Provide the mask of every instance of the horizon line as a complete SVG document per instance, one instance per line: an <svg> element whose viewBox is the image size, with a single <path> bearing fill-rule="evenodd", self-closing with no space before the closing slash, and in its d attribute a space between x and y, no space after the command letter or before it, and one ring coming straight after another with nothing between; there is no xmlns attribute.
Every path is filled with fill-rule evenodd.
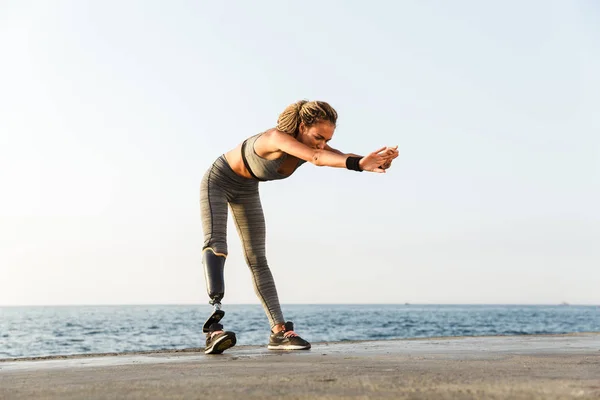
<svg viewBox="0 0 600 400"><path fill-rule="evenodd" d="M567 302L551 303L465 303L422 303L400 302L386 303L388 302L366 303L334 303L324 302L322 303L281 303L281 306L295 305L302 306L329 305L358 305L362 306L369 305L375 306L380 305L386 306L390 305L403 306L600 306L600 304L592 303L571 303ZM206 306L212 308L211 304L205 303L59 303L55 304L0 304L0 308L17 307L93 307L148 306ZM226 305L222 305L223 308L229 306L263 306L259 303L230 303Z"/></svg>

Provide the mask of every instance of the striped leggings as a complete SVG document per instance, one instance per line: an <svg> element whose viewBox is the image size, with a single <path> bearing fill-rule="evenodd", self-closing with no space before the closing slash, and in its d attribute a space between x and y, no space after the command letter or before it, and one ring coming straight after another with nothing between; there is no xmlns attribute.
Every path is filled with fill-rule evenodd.
<svg viewBox="0 0 600 400"><path fill-rule="evenodd" d="M201 215L204 238L203 250L210 247L215 253L228 254L227 239L228 204L231 209L236 227L242 243L246 262L251 271L254 289L267 315L271 327L285 322L282 313L274 280L266 259L265 244L266 231L264 216L258 190L259 181L242 177L235 174L222 154L206 172L201 180L200 197Z"/></svg>

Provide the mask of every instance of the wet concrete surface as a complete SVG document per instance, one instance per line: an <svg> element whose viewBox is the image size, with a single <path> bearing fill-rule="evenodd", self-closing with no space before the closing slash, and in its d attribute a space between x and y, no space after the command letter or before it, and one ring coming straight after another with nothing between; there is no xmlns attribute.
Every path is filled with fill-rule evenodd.
<svg viewBox="0 0 600 400"><path fill-rule="evenodd" d="M288 399L477 399L600 399L600 332L563 335L474 337L321 343L314 343L311 351L275 352L259 346L237 346L220 355L204 355L198 348L178 351L144 352L115 355L86 355L0 361L0 399L106 399L111 398L210 399L271 399L284 397Z"/></svg>

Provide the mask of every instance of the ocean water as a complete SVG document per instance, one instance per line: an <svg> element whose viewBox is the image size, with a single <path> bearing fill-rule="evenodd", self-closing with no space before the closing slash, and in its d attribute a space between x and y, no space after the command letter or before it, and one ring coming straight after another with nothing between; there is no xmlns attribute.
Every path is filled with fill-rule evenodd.
<svg viewBox="0 0 600 400"><path fill-rule="evenodd" d="M294 322L296 332L311 342L359 340L381 340L399 338L414 338L460 336L550 334L561 333L600 331L600 306L527 306L505 305L283 305L284 317ZM152 305L148 306L72 306L50 307L0 307L0 359L40 356L194 348L203 347L205 338L202 332L203 323L213 310L209 305L177 306ZM222 321L226 329L236 332L239 345L266 345L269 333L268 321L260 305L229 305L224 308L226 315Z"/></svg>

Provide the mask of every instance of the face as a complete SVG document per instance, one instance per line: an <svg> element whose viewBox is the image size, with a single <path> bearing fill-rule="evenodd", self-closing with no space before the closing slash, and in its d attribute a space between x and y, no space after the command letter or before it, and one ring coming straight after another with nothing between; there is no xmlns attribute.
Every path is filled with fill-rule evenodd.
<svg viewBox="0 0 600 400"><path fill-rule="evenodd" d="M307 127L301 122L299 129L300 131L297 139L309 147L317 149L324 149L326 144L332 137L334 133L335 127L330 121L322 121Z"/></svg>

